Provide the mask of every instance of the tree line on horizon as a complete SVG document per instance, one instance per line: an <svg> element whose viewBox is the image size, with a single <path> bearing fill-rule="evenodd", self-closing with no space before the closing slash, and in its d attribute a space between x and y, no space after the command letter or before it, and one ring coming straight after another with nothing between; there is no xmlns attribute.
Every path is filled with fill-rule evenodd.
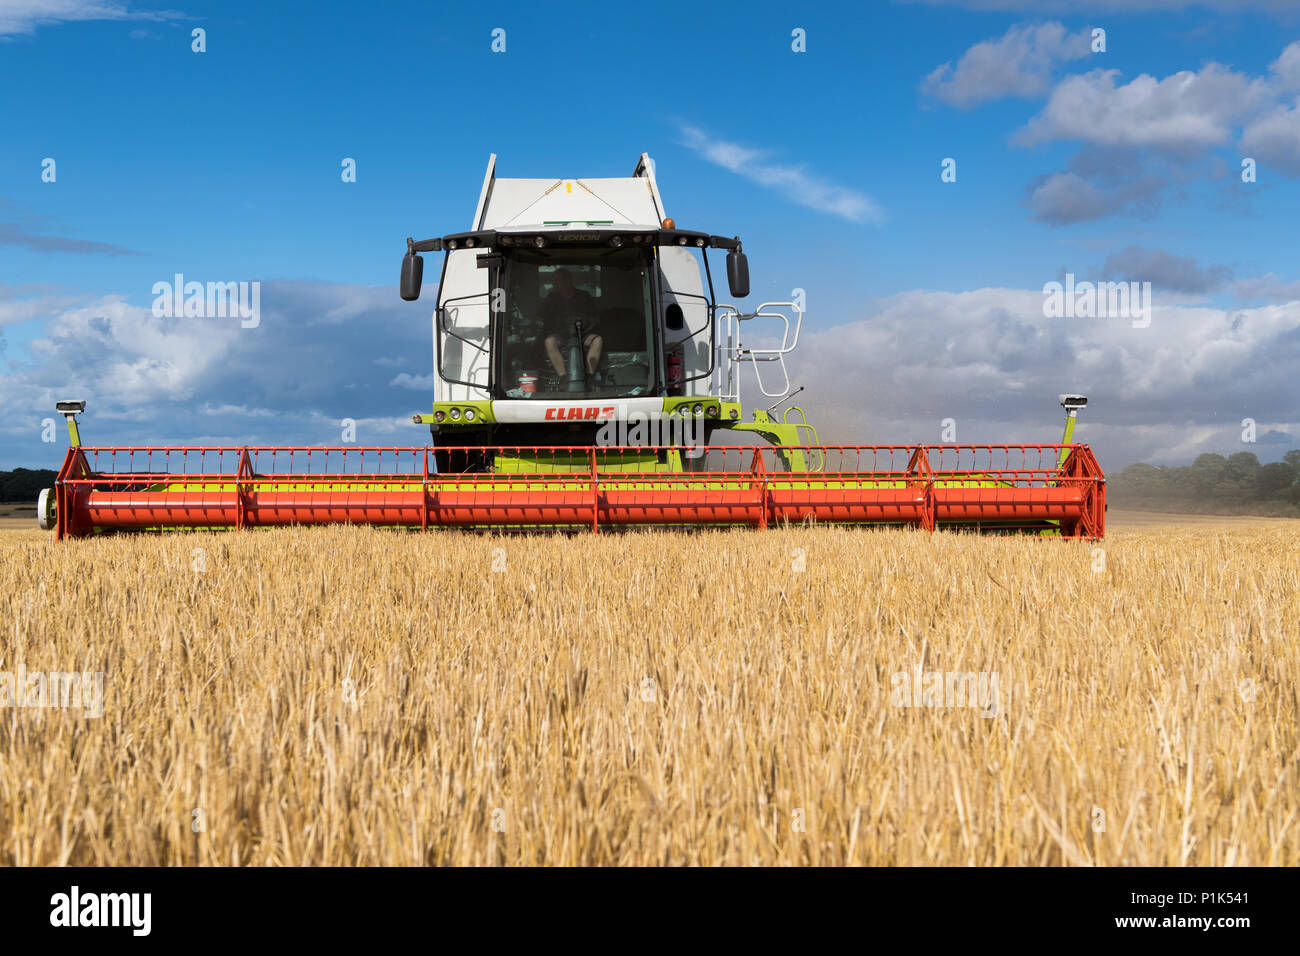
<svg viewBox="0 0 1300 956"><path fill-rule="evenodd" d="M1107 501L1115 506L1158 511L1224 514L1253 514L1300 517L1300 448L1286 452L1281 461L1262 464L1254 453L1242 451L1228 456L1210 453L1199 455L1192 464L1184 466L1156 466L1145 463L1132 464L1107 479Z"/></svg>
<svg viewBox="0 0 1300 956"><path fill-rule="evenodd" d="M0 471L0 503L34 503L42 489L53 487L57 475L57 471L46 469L35 469L17 468L10 471Z"/></svg>

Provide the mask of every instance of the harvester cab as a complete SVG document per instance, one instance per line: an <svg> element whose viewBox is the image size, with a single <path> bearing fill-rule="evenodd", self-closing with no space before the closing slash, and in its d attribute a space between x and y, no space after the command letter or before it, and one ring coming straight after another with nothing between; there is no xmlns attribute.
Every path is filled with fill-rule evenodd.
<svg viewBox="0 0 1300 956"><path fill-rule="evenodd" d="M490 156L471 231L420 241L409 239L402 267L401 296L408 301L420 298L425 251L444 254L433 311L434 391L432 411L413 418L430 426L435 446L705 445L717 428L756 431L776 444L798 444L802 430L762 415L742 422L740 366L754 363L763 395L782 399L791 390L783 359L796 347L803 314L795 302L765 302L750 313L716 299L710 251L724 250L728 291L735 300L749 296L749 267L739 238L682 229L666 214L649 156L642 154L631 177L602 179L504 179L496 176L496 156ZM747 349L739 338L743 321L770 318L784 332L780 345ZM441 470L484 468L484 456L439 454ZM630 429L645 437L639 441L602 441L602 436L628 435ZM777 364L765 378L755 363Z"/></svg>

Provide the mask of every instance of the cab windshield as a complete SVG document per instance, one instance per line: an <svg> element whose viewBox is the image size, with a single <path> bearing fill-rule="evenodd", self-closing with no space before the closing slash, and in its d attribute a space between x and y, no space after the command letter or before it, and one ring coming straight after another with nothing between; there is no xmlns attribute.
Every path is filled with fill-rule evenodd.
<svg viewBox="0 0 1300 956"><path fill-rule="evenodd" d="M496 355L496 390L501 397L526 399L537 398L630 397L652 393L655 386L651 295L652 253L644 248L589 248L517 249L505 254L502 284L505 294Z"/></svg>

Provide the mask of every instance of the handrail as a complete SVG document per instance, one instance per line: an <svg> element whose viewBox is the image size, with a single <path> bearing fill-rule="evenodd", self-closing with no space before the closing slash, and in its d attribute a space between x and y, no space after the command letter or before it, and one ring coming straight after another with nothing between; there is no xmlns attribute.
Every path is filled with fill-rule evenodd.
<svg viewBox="0 0 1300 956"><path fill-rule="evenodd" d="M762 303L752 312L740 312L733 304L719 305L719 318L726 323L726 344L719 344L719 352L727 366L725 389L720 374L718 384L720 393L725 391L723 400L740 402L739 363L750 363L754 369L755 379L763 397L781 399L791 394L791 382L784 358L797 347L805 312L794 301L772 301ZM757 318L774 318L782 320L783 328L780 345L776 347L746 347L741 340L739 328L741 322L750 321ZM777 362L784 383L781 388L770 391L758 366L764 362ZM793 326L789 314L774 310L788 308L795 315Z"/></svg>

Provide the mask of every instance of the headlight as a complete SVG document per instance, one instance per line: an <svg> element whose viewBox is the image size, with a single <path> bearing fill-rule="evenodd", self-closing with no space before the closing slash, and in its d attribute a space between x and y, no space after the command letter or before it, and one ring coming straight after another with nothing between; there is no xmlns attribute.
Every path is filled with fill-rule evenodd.
<svg viewBox="0 0 1300 956"><path fill-rule="evenodd" d="M465 414L465 419L468 421L474 421L476 412L472 409L466 409Z"/></svg>
<svg viewBox="0 0 1300 956"><path fill-rule="evenodd" d="M438 410L434 414L435 421L440 423L444 421L445 417L446 417L444 411Z"/></svg>
<svg viewBox="0 0 1300 956"><path fill-rule="evenodd" d="M461 417L461 412L459 408L452 408L450 411L450 418L454 421L458 421Z"/></svg>

